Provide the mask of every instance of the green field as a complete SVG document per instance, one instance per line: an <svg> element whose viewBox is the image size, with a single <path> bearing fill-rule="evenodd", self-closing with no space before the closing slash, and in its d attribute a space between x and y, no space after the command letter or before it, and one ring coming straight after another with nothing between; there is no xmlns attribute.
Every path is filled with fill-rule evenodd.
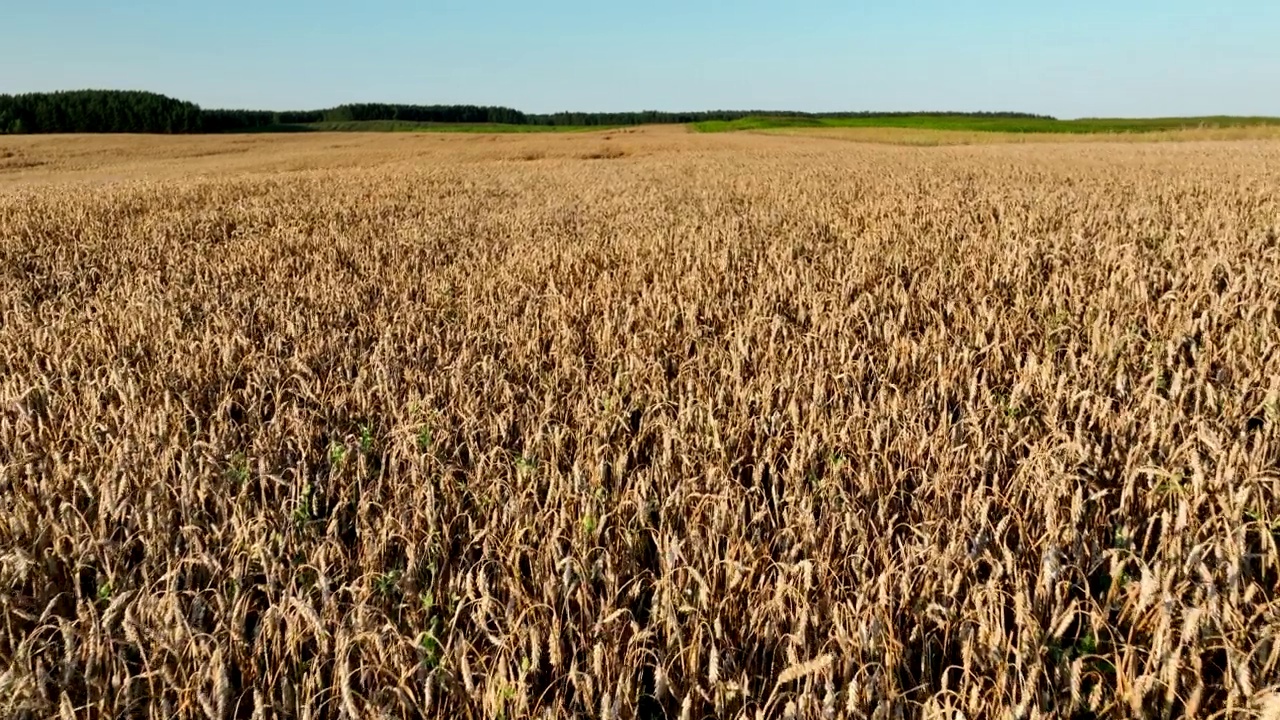
<svg viewBox="0 0 1280 720"><path fill-rule="evenodd" d="M1241 117L1221 116L1186 118L1101 119L1091 118L1071 120L923 115L827 118L817 117L779 117L759 116L730 121L708 121L691 124L692 129L701 132L721 132L799 128L889 127L934 130L975 131L1017 133L1073 133L1077 134L1147 132L1188 129L1280 125L1280 117Z"/></svg>

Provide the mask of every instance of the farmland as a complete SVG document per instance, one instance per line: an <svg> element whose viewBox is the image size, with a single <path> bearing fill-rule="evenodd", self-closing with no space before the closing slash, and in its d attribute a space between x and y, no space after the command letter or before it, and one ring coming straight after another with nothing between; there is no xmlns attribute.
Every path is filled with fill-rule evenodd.
<svg viewBox="0 0 1280 720"><path fill-rule="evenodd" d="M1064 120L1047 117L979 117L963 115L934 115L923 113L899 115L872 115L861 117L769 116L753 116L730 120L710 120L693 123L691 127L700 132L722 132L802 128L897 128L923 130L1065 135L1136 134L1172 131L1241 128L1280 128L1280 117L1240 117L1220 116L1177 118L1087 118Z"/></svg>
<svg viewBox="0 0 1280 720"><path fill-rule="evenodd" d="M593 126L481 123L442 123L384 120L367 121L339 121L272 125L256 129L251 132L279 133L284 132L442 132L487 134L508 133L584 132L611 129L607 126Z"/></svg>
<svg viewBox="0 0 1280 720"><path fill-rule="evenodd" d="M0 717L406 717L797 718L1251 716L1280 707L1280 143L1256 137L1230 142L1012 142L905 147L890 139L644 129L501 135L391 133L154 137L21 136L0 139Z"/></svg>

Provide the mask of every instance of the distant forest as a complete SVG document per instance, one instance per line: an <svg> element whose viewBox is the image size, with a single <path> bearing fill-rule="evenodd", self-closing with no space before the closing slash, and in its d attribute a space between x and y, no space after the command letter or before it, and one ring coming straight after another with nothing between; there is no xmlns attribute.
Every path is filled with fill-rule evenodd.
<svg viewBox="0 0 1280 720"><path fill-rule="evenodd" d="M459 105L347 104L328 109L303 111L282 111L203 109L192 103L147 91L80 90L59 92L0 95L0 133L207 133L257 131L326 122L393 121L445 123L495 123L517 125L568 126L617 126L647 124L678 124L717 120L734 120L754 116L793 117L881 117L915 115L920 113L815 113L770 111L638 112L563 112L551 114L529 114L512 108ZM942 113L930 115L1001 118L1052 119L1047 116L1007 112L979 113Z"/></svg>

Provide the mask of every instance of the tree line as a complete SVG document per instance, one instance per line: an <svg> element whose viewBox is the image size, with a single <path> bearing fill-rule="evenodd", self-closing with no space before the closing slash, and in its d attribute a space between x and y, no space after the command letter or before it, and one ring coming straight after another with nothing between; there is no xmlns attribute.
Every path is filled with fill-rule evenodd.
<svg viewBox="0 0 1280 720"><path fill-rule="evenodd" d="M528 116L520 111L504 107L486 107L467 105L439 105L425 106L368 103L343 105L325 110L276 112L272 111L215 109L203 111L203 132L236 132L329 122L338 123L368 121L404 121L409 122L530 124Z"/></svg>
<svg viewBox="0 0 1280 720"><path fill-rule="evenodd" d="M564 112L549 114L532 114L502 106L385 104L379 103L346 104L324 110L286 111L203 109L193 103L143 91L83 90L0 96L0 133L203 133L256 131L329 122L390 121L445 123L494 123L520 125L587 126L691 123L712 120L733 120L754 116L791 117L884 117L916 115L921 113L884 113L876 112L814 113L773 111L631 112ZM1048 116L1013 112L967 113L940 112L926 114L946 116L1033 119L1053 119Z"/></svg>
<svg viewBox="0 0 1280 720"><path fill-rule="evenodd" d="M201 131L202 111L197 105L153 93L137 91L98 91L87 90L0 96L0 133L192 133Z"/></svg>

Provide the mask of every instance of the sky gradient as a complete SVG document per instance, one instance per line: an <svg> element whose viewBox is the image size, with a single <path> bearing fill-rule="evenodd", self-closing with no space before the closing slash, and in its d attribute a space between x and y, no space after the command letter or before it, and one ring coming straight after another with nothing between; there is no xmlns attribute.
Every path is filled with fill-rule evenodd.
<svg viewBox="0 0 1280 720"><path fill-rule="evenodd" d="M211 107L313 109L349 102L458 103L506 105L530 112L741 109L840 110L1006 110L1045 113L1065 118L1088 116L1280 115L1280 3L1275 0L1080 0L1067 4L1001 0L895 2L652 0L646 3L470 1L223 0L217 3L149 0L0 0L0 93L92 88L153 90Z"/></svg>

